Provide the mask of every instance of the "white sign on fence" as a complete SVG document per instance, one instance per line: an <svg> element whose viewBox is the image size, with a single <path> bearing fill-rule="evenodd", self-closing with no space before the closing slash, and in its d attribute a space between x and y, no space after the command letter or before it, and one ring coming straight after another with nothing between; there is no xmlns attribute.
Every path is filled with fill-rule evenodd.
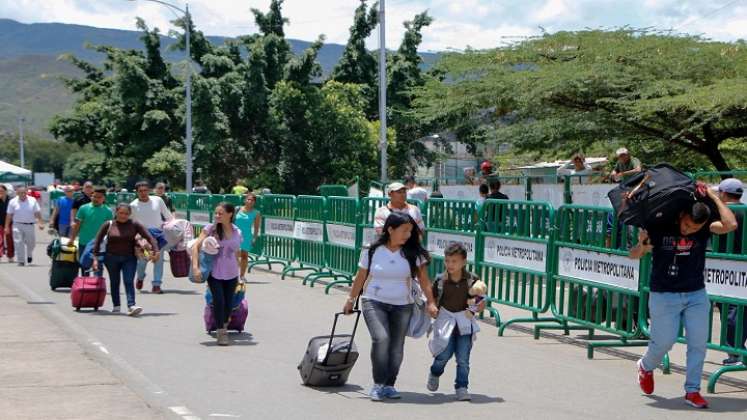
<svg viewBox="0 0 747 420"><path fill-rule="evenodd" d="M584 184L580 185L572 185L572 198L573 204L586 205L591 206L612 207L611 203L608 198L607 193L617 185L615 184Z"/></svg>
<svg viewBox="0 0 747 420"><path fill-rule="evenodd" d="M443 185L439 187L439 191L444 195L442 196L446 199L473 200L477 201L480 197L479 193L479 189L477 186L465 185Z"/></svg>
<svg viewBox="0 0 747 420"><path fill-rule="evenodd" d="M294 238L294 221L290 220L269 218L264 218L265 228L265 235L270 235L274 236L290 238Z"/></svg>
<svg viewBox="0 0 747 420"><path fill-rule="evenodd" d="M637 291L639 278L639 261L623 256L594 252L570 248L561 247L559 251L558 268L559 275L616 286L622 288Z"/></svg>
<svg viewBox="0 0 747 420"><path fill-rule="evenodd" d="M296 221L294 229L294 238L296 239L316 242L323 243L324 239L324 229L322 223L312 222L308 222Z"/></svg>
<svg viewBox="0 0 747 420"><path fill-rule="evenodd" d="M356 239L356 227L352 226L333 224L327 224L326 227L328 240L331 244L345 246L353 248L355 247Z"/></svg>
<svg viewBox="0 0 747 420"><path fill-rule="evenodd" d="M532 184L532 200L537 201L545 201L550 203L556 209L564 204L564 188L563 184Z"/></svg>
<svg viewBox="0 0 747 420"><path fill-rule="evenodd" d="M747 261L737 261L707 258L706 261L704 274L705 278L706 288L709 294L743 299L747 299Z"/></svg>
<svg viewBox="0 0 747 420"><path fill-rule="evenodd" d="M547 244L528 241L514 240L495 237L486 237L484 245L484 261L490 263L526 268L540 272L544 272L546 268L547 252Z"/></svg>
<svg viewBox="0 0 747 420"><path fill-rule="evenodd" d="M190 216L191 214L191 221L192 223L196 223L205 224L210 223L209 214L208 212L196 211L191 211Z"/></svg>
<svg viewBox="0 0 747 420"><path fill-rule="evenodd" d="M375 229L373 228L363 228L362 236L362 242L363 246L365 246L369 245L376 240L377 235Z"/></svg>
<svg viewBox="0 0 747 420"><path fill-rule="evenodd" d="M444 251L451 243L459 243L463 245L467 251L467 259L472 262L475 261L475 238L471 236L436 232L428 232L427 249L432 255L442 257L444 256Z"/></svg>

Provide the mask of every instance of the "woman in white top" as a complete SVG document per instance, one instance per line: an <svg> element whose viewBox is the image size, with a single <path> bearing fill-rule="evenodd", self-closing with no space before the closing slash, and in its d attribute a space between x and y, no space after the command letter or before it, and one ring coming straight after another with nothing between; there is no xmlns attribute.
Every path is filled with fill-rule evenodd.
<svg viewBox="0 0 747 420"><path fill-rule="evenodd" d="M393 211L386 219L381 236L370 247L363 250L359 264L359 268L343 311L347 314L352 312L354 302L362 293L362 311L372 339L371 355L374 384L369 395L373 401L380 401L385 398L395 399L400 397L394 386L403 357L404 341L413 308L411 293L411 283L416 277L427 299L426 310L434 318L438 311L432 294L430 282L427 273L427 265L430 259L428 253L419 243L420 230L415 222L409 215ZM364 287L370 271L370 280Z"/></svg>

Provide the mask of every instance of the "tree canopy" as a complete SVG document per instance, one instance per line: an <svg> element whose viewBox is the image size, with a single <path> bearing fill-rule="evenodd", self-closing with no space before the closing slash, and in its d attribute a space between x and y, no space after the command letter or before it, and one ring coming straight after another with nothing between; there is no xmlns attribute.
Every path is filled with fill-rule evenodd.
<svg viewBox="0 0 747 420"><path fill-rule="evenodd" d="M703 164L722 171L739 162L730 157L725 157L725 151L742 148L747 141L747 46L744 41L732 43L710 41L698 37L624 28L612 31L594 30L548 34L494 50L446 54L438 65L437 77L430 77L418 91L415 102L418 116L429 123L455 131L462 140L474 145L481 143L512 143L518 150L546 157L567 156L574 151L591 148L593 144L605 143L607 151L623 144L650 159L674 161L689 170Z"/></svg>

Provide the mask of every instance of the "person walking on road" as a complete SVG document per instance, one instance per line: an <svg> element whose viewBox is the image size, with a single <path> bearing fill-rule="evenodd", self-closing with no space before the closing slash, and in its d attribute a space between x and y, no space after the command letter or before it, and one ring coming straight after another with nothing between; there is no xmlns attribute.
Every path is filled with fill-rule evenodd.
<svg viewBox="0 0 747 420"><path fill-rule="evenodd" d="M421 246L419 238L419 227L409 215L394 211L387 217L380 237L368 248L364 248L361 254L358 270L343 310L347 315L352 312L355 301L362 295L361 304L365 321L372 339L371 358L374 384L369 394L372 401L381 401L385 398L396 399L401 397L394 385L404 356L404 342L413 309L411 282L417 279L427 299L426 310L431 317L435 317L438 311L433 296L427 272L427 266L430 260L428 252Z"/></svg>
<svg viewBox="0 0 747 420"><path fill-rule="evenodd" d="M142 312L142 307L136 306L134 281L137 265L137 258L135 254L136 236L138 234L150 243L156 259L159 251L157 242L141 224L131 220L131 209L129 204L121 203L117 205L115 219L102 225L95 239L94 246L93 272L100 272L98 257L103 256L105 265L110 279L110 290L113 307L112 312L120 313L120 280L124 283L129 316L136 316ZM106 236L106 248L103 254L98 250Z"/></svg>
<svg viewBox="0 0 747 420"><path fill-rule="evenodd" d="M76 214L76 218L71 231L69 240L71 244L78 237L78 256L80 261L83 254L89 243L95 239L98 232L102 225L113 219L113 215L111 209L105 205L106 193L106 189L102 187L95 187L92 197L92 201L80 207ZM82 275L88 275L89 270L81 267Z"/></svg>
<svg viewBox="0 0 747 420"><path fill-rule="evenodd" d="M175 208L173 204L173 200L167 195L166 190L166 184L162 182L158 182L155 187L154 191L156 196L160 197L163 201L170 212L175 213Z"/></svg>
<svg viewBox="0 0 747 420"><path fill-rule="evenodd" d="M246 192L243 207L237 213L235 223L241 232L243 238L240 249L240 279L245 282L245 277L248 265L248 261L249 253L252 252L254 246L259 235L259 231L261 222L261 216L259 211L255 209L256 201L256 196L251 192Z"/></svg>
<svg viewBox="0 0 747 420"><path fill-rule="evenodd" d="M57 199L54 208L53 213L50 220L56 224L58 234L62 237L68 237L70 233L72 219L71 218L74 201L73 190L71 186L66 186L63 188L64 196Z"/></svg>
<svg viewBox="0 0 747 420"><path fill-rule="evenodd" d="M200 282L202 278L199 262L199 254L204 240L210 236L218 240L219 246L219 252L214 258L211 272L207 280L213 299L213 307L214 315L218 328L216 332L217 344L223 346L230 345L227 329L232 308L233 299L239 277L239 267L236 255L240 248L242 241L242 234L238 227L233 223L236 211L235 206L226 202L222 202L216 207L214 215L214 223L206 225L200 234L196 242L192 247L192 269L196 281Z"/></svg>
<svg viewBox="0 0 747 420"><path fill-rule="evenodd" d="M420 231L424 230L425 226L419 206L417 206L407 203L407 188L403 183L396 182L391 184L387 188L388 194L390 199L389 203L379 208L374 215L374 225L377 235L381 235L383 231L386 220L390 214L395 212L408 214L414 221L417 225Z"/></svg>
<svg viewBox="0 0 747 420"><path fill-rule="evenodd" d="M76 221L77 213L82 206L91 202L94 192L94 186L92 182L86 181L82 188L82 194L76 198L74 200L72 208L71 221L72 222Z"/></svg>
<svg viewBox="0 0 747 420"><path fill-rule="evenodd" d="M707 204L700 202L690 205L681 212L678 219L668 223L658 223L639 232L637 245L629 251L630 258L639 259L647 253L652 252L652 261L649 302L650 326L650 340L645 355L638 362L638 382L644 394L651 394L654 390L653 370L660 364L664 356L676 342L680 328L680 322L684 323L687 340L687 369L685 385L685 403L697 408L708 408L708 403L700 394L700 386L707 347L709 328L710 304L705 287L704 272L707 247L711 234L725 234L737 228L734 214L711 189L706 189L708 196L718 209L718 220L712 216Z"/></svg>
<svg viewBox="0 0 747 420"><path fill-rule="evenodd" d="M0 184L0 258L6 255L8 262L12 262L14 255L14 246L12 232L12 223L6 226L7 211L8 205L11 199L8 195L8 189L4 184Z"/></svg>
<svg viewBox="0 0 747 420"><path fill-rule="evenodd" d="M16 197L9 202L7 208L7 214L5 219L4 230L9 231L12 222L12 232L15 251L17 255L17 261L19 266L23 266L32 263L32 258L36 240L34 226L34 220L36 220L40 230L44 230L44 225L41 215L41 209L36 199L27 195L27 190L25 186L19 186L16 190Z"/></svg>
<svg viewBox="0 0 747 420"><path fill-rule="evenodd" d="M137 221L147 229L161 229L164 222L171 220L173 216L162 199L157 196L150 196L150 185L144 181L136 183L135 187L138 198L131 202L132 216L133 220ZM165 253L170 249L167 245L160 250L158 259L153 259L153 271L152 288L151 292L155 294L163 294L162 286L164 258ZM138 290L142 289L145 277L148 259L138 259L136 287Z"/></svg>

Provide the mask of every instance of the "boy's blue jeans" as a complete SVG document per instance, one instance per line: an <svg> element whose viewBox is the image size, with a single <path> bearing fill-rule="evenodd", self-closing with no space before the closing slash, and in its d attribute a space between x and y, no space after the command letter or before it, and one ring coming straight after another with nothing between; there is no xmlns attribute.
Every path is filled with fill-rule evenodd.
<svg viewBox="0 0 747 420"><path fill-rule="evenodd" d="M707 346L710 307L710 303L705 288L697 291L684 293L671 293L651 292L649 298L650 328L650 341L646 352L642 360L643 368L650 371L655 369L661 362L664 356L672 347L677 340L680 323L684 324L687 344L685 392L699 392Z"/></svg>
<svg viewBox="0 0 747 420"><path fill-rule="evenodd" d="M452 356L456 355L457 368L456 372L455 389L468 388L468 379L470 367L469 362L473 342L472 334L462 335L455 329L445 350L435 357L434 361L430 369L432 375L439 377L443 374L447 363Z"/></svg>

